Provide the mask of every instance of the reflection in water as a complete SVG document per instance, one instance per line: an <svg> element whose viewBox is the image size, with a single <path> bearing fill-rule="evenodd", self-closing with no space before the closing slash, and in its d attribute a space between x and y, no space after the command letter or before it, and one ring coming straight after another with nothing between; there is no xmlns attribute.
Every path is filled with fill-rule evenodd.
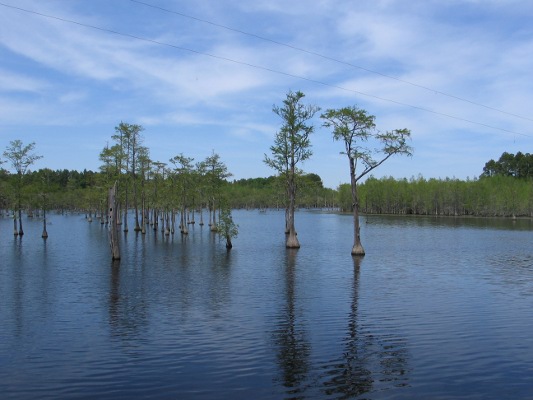
<svg viewBox="0 0 533 400"><path fill-rule="evenodd" d="M23 245L22 236L14 236L14 262L12 263L14 280L13 288L13 294L14 298L13 301L15 324L15 331L17 336L22 335L24 327L24 302L23 298L25 293L25 278L24 274L25 268L25 264L23 258Z"/></svg>
<svg viewBox="0 0 533 400"><path fill-rule="evenodd" d="M109 297L109 318L112 335L123 340L127 341L139 335L139 328L147 324L148 313L147 306L144 296L144 292L143 288L132 284L133 279L129 277L121 280L121 267L120 260L111 261L111 281Z"/></svg>
<svg viewBox="0 0 533 400"><path fill-rule="evenodd" d="M530 231L533 227L533 220L530 218L524 218L513 220L508 218L472 217L446 217L424 216L412 215L408 216L404 215L366 215L366 224L385 226L393 228L398 227L409 227L439 229L453 229L458 228L463 229L467 228L472 229L479 229L525 231Z"/></svg>
<svg viewBox="0 0 533 400"><path fill-rule="evenodd" d="M298 217L310 228L299 230L306 247L288 252L276 234L284 213L236 212L242 231L231 252L206 228L192 228L188 236L161 234L160 229L121 237L124 253L120 263L110 263L107 228L87 223L82 216L56 216L49 240L41 241L42 223L29 221L23 238L11 236L12 221L0 218L0 231L10 235L0 240L0 294L0 392L5 399L62 398L134 399L151 397L208 399L227 398L385 399L468 398L531 398L531 361L526 355L533 354L531 306L533 295L531 232L520 229L438 223L431 218L389 218L369 216L365 226L369 249L365 259L353 259L342 250L349 242L351 221L343 216L302 212Z"/></svg>
<svg viewBox="0 0 533 400"><path fill-rule="evenodd" d="M286 389L287 399L317 398L316 390L320 390L322 397L348 399L380 391L408 385L407 353L405 341L392 334L376 334L371 327L365 326L361 321L359 306L359 280L362 257L353 257L353 282L351 288L351 300L346 329L340 356L331 358L322 365L316 365L311 356L312 348L305 323L306 319L300 312L303 307L298 306L300 300L297 295L297 250L287 250L284 274L284 309L278 320L278 325L273 335L277 353L277 360L281 374L281 382Z"/></svg>
<svg viewBox="0 0 533 400"><path fill-rule="evenodd" d="M329 395L339 395L340 398L351 398L369 392L373 387L373 379L372 374L367 365L367 350L372 344L370 338L365 336L361 330L358 323L359 276L362 257L353 257L354 263L352 294L352 298L349 316L347 333L344 343L345 350L342 359L332 365L330 370L326 373L327 377L323 384L325 393Z"/></svg>
<svg viewBox="0 0 533 400"><path fill-rule="evenodd" d="M213 251L211 254L211 268L208 275L209 289L209 308L214 318L215 317L219 317L230 301L231 254L231 251L221 252L217 252Z"/></svg>
<svg viewBox="0 0 533 400"><path fill-rule="evenodd" d="M120 277L120 260L113 260L111 266L111 281L109 299L109 314L110 322L111 326L116 326L119 319L119 303L120 295L119 291Z"/></svg>
<svg viewBox="0 0 533 400"><path fill-rule="evenodd" d="M273 335L275 343L278 349L277 359L282 375L281 379L284 387L288 389L287 392L294 399L302 398L305 390L302 384L306 381L309 368L310 345L306 337L305 329L296 310L296 286L295 277L297 250L292 249L288 249L285 261L285 285L284 289L285 293L285 306L279 318L278 327Z"/></svg>
<svg viewBox="0 0 533 400"><path fill-rule="evenodd" d="M371 392L391 389L395 387L406 386L408 381L407 370L407 352L404 341L398 339L393 336L376 335L369 332L367 327L360 323L359 300L359 285L360 269L364 258L358 257L353 257L353 278L351 303L347 331L344 341L344 351L340 360L334 360L326 369L322 391L329 396L345 399L352 398Z"/></svg>

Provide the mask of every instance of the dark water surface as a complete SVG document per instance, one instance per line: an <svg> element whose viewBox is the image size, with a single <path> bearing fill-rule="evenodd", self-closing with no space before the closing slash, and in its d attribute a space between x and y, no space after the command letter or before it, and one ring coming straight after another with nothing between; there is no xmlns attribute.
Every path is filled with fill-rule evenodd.
<svg viewBox="0 0 533 400"><path fill-rule="evenodd" d="M292 252L284 249L283 212L234 211L241 232L230 254L206 227L193 226L187 238L178 233L169 237L149 230L146 236L131 231L123 238L121 263L111 263L106 228L97 222L88 223L82 215L50 215L49 240L41 240L41 221L25 219L25 237L12 237L12 220L0 218L0 399L112 398L215 399L349 398L366 399L533 399L533 224L530 220L446 219L370 216L362 219L363 243L368 255L360 262L350 256L352 228L350 216L313 212L298 212L296 222L302 248Z"/></svg>

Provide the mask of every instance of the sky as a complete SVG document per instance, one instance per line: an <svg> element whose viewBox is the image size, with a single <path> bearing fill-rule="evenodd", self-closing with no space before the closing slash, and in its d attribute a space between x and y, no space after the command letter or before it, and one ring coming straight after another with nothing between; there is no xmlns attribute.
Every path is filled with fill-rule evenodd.
<svg viewBox="0 0 533 400"><path fill-rule="evenodd" d="M498 158L504 152L533 152L533 3L529 0L237 0L0 0L0 150L16 139L35 144L35 152L43 156L32 168L99 170L99 155L121 122L143 125L144 142L153 160L164 162L181 153L200 162L216 151L236 179L266 177L276 173L262 162L283 122L271 109L281 105L289 91L303 91L303 102L325 109L356 106L375 116L378 131L410 128L413 157L394 156L373 172L374 177L477 178L488 160ZM320 174L326 187L334 188L349 181L349 168L342 143L333 141L331 130L322 126L319 111L311 121L316 128L311 137L313 156L300 166L305 172Z"/></svg>

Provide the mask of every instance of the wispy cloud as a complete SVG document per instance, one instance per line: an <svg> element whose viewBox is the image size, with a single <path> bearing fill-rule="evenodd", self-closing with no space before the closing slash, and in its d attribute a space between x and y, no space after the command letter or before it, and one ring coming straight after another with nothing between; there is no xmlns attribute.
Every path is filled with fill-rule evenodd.
<svg viewBox="0 0 533 400"><path fill-rule="evenodd" d="M356 104L376 115L379 129L412 128L415 157L404 164L394 161L394 168L384 167L383 173L444 175L477 175L487 157L532 144L532 122L492 110L482 105L526 116L530 114L533 73L533 26L529 23L533 7L527 0L502 1L412 1L385 0L341 1L324 0L315 2L274 0L247 2L230 0L192 5L163 0L145 1L330 57L328 59L133 2L39 2L20 0L12 5L125 34L121 35L3 7L0 14L0 116L6 129L0 127L0 140L30 123L48 133L48 126L83 127L79 135L99 129L103 139L121 119L144 124L148 143L153 146L154 158L167 159L176 150L200 154L208 143L234 156L239 150L247 154L237 160L258 159L254 165L232 162L237 178L266 172L261 160L281 122L271 111L273 104L280 104L288 90L304 90L307 101L328 108ZM322 175L330 185L336 185L345 163L327 131L316 118L315 157L305 166ZM95 168L99 162L93 148L87 150L95 161L77 168ZM491 126L527 134L523 136L498 131ZM466 153L463 148L477 149ZM481 123L472 124L460 119Z"/></svg>
<svg viewBox="0 0 533 400"><path fill-rule="evenodd" d="M47 83L37 78L26 76L22 74L12 71L0 68L0 92L24 92L37 93L43 91L48 87Z"/></svg>

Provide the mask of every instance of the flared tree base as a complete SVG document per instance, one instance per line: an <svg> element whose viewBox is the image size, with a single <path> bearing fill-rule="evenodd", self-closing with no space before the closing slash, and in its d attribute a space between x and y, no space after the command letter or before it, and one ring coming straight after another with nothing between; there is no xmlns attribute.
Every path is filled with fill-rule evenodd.
<svg viewBox="0 0 533 400"><path fill-rule="evenodd" d="M301 247L297 237L295 233L289 233L286 244L286 248L296 249Z"/></svg>
<svg viewBox="0 0 533 400"><path fill-rule="evenodd" d="M365 252L361 244L357 244L359 245L354 245L351 252L352 256L364 256L365 254Z"/></svg>

